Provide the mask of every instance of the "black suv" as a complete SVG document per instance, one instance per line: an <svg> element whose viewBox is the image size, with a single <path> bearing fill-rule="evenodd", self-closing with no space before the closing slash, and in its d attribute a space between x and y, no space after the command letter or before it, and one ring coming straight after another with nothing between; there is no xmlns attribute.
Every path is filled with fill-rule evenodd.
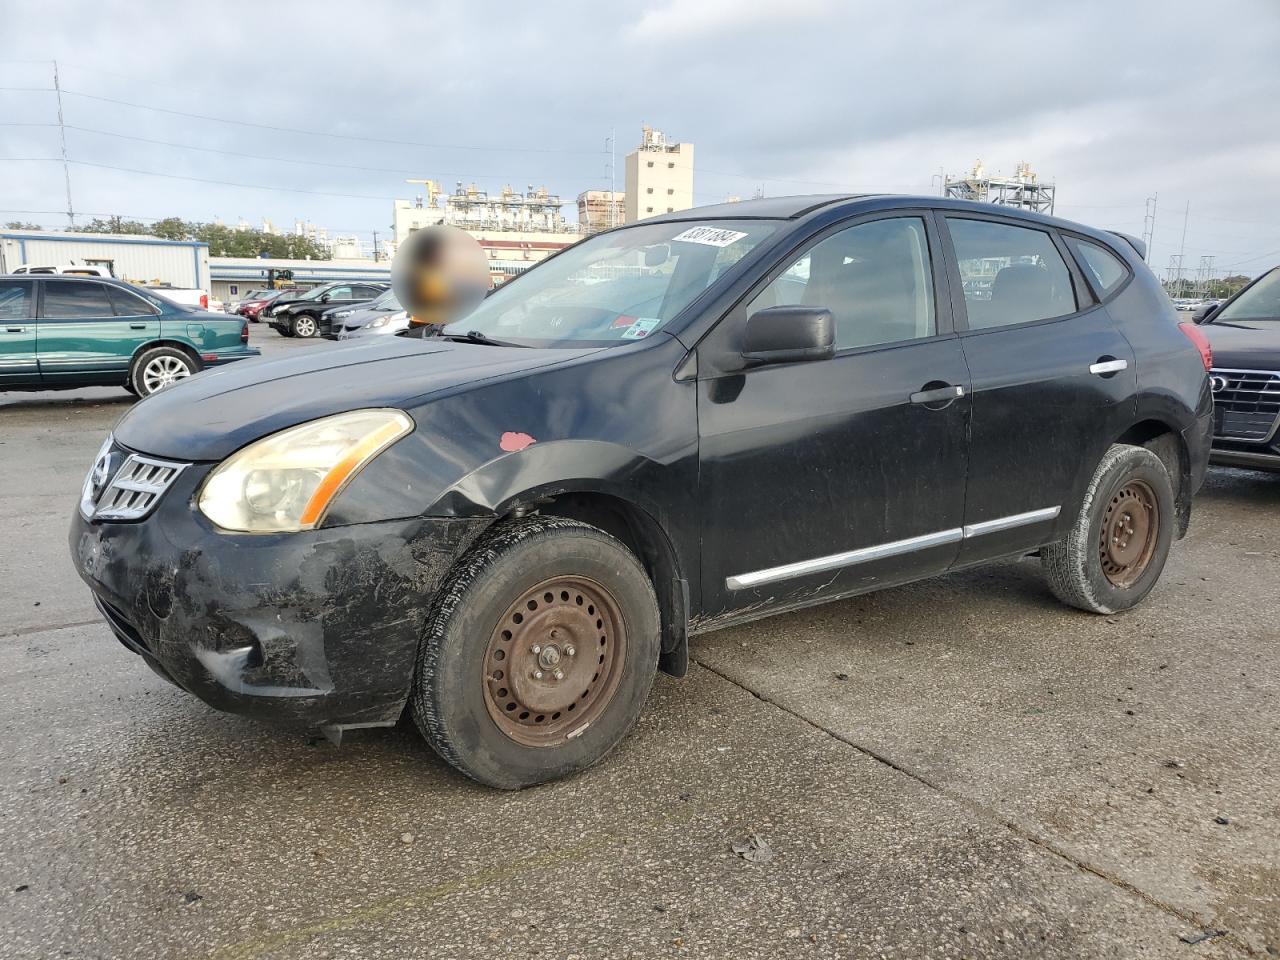
<svg viewBox="0 0 1280 960"><path fill-rule="evenodd" d="M277 332L285 336L311 338L322 334L321 318L325 311L335 307L359 304L372 300L389 288L389 282L351 282L341 281L324 284L308 291L304 295L274 300L264 311L270 324Z"/></svg>
<svg viewBox="0 0 1280 960"><path fill-rule="evenodd" d="M1214 463L1280 472L1280 266L1261 275L1224 304L1208 308L1196 316L1211 344L1214 358L1210 378L1215 404L1215 428L1211 459Z"/></svg>
<svg viewBox="0 0 1280 960"><path fill-rule="evenodd" d="M769 199L682 211L586 238L501 287L439 338L390 337L244 367L181 384L130 410L104 445L69 532L73 560L119 640L178 685L220 709L320 726L336 739L345 728L394 724L406 708L441 756L478 781L511 789L575 772L605 755L637 721L657 668L682 676L691 634L1038 550L1050 590L1068 605L1106 615L1134 606L1154 587L1206 471L1213 410L1205 361L1133 241L1045 216L938 198L824 196ZM144 496L130 478L151 470Z"/></svg>

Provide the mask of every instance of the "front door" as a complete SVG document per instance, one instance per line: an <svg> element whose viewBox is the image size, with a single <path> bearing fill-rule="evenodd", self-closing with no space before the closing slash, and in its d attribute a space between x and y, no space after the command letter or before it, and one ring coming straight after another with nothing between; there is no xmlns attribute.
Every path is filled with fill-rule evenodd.
<svg viewBox="0 0 1280 960"><path fill-rule="evenodd" d="M1058 237L1050 230L1031 224L967 215L945 217L966 313L961 339L973 381L972 427L964 547L958 562L970 563L1034 548L1061 534L1075 518L1087 482L1111 442L1133 421L1136 380L1134 352L1102 306L1096 304Z"/></svg>
<svg viewBox="0 0 1280 960"><path fill-rule="evenodd" d="M134 353L142 344L159 336L159 318L145 301L127 292L93 280L43 280L39 317L39 364L43 382L47 384L88 383L114 384L124 382ZM118 315L112 301L112 293L117 293L124 315Z"/></svg>
<svg viewBox="0 0 1280 960"><path fill-rule="evenodd" d="M0 388L34 385L40 383L37 359L37 335L34 306L33 281L6 279L0 281Z"/></svg>
<svg viewBox="0 0 1280 960"><path fill-rule="evenodd" d="M757 292L718 325L699 350L700 501L702 505L702 613L704 622L802 604L813 599L875 588L946 570L956 555L961 537L966 467L969 376L959 342L953 335L944 278L932 268L941 259L932 219L923 213L868 219L829 230L798 256L780 265ZM790 302L831 309L836 322L836 356L826 360L732 369L747 316L758 310Z"/></svg>

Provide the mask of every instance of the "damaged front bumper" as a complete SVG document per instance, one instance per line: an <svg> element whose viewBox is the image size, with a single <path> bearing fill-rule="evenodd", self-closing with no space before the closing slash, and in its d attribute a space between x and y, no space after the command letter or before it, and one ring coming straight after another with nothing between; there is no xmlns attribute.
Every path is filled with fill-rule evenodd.
<svg viewBox="0 0 1280 960"><path fill-rule="evenodd" d="M217 709L267 719L336 729L395 723L409 694L422 627L432 599L446 571L487 525L484 519L420 518L357 524L279 535L237 535L218 532L192 506L193 494L209 468L186 469L149 518L136 522L95 522L75 513L69 538L73 561L117 638L158 673Z"/></svg>

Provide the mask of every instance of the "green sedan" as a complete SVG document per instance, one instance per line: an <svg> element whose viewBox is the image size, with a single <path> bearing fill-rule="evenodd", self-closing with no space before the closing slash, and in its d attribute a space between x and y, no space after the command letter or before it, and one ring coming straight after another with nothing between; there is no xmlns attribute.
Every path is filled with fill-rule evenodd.
<svg viewBox="0 0 1280 960"><path fill-rule="evenodd" d="M248 345L248 327L245 318L197 310L116 279L65 276L0 276L0 390L41 390L118 385L144 397L204 369L261 354Z"/></svg>

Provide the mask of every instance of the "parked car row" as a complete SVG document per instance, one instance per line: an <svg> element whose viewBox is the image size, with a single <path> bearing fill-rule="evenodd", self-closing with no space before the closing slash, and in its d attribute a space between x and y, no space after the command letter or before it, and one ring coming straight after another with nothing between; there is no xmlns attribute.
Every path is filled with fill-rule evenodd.
<svg viewBox="0 0 1280 960"><path fill-rule="evenodd" d="M347 281L335 281L318 286L303 293L273 299L260 314L280 335L306 338L331 335L334 314L340 309L367 305L389 289L389 283L370 281L353 282Z"/></svg>

